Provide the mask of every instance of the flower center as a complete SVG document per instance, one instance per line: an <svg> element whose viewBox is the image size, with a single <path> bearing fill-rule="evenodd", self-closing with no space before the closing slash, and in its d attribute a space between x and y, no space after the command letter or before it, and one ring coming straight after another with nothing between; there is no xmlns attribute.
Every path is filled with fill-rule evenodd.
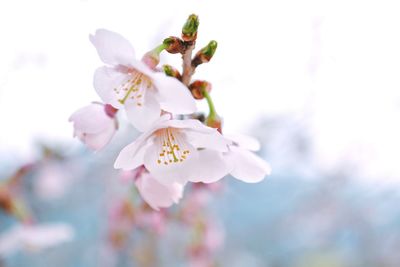
<svg viewBox="0 0 400 267"><path fill-rule="evenodd" d="M189 149L187 149L187 145L186 141L182 135L178 130L170 128L166 128L156 132L157 137L157 141L160 147L160 149L157 160L157 164L162 164L167 165L176 163L180 163L186 160L190 153Z"/></svg>
<svg viewBox="0 0 400 267"><path fill-rule="evenodd" d="M129 78L118 87L113 89L119 98L118 100L121 104L125 104L126 100L132 100L138 106L143 106L143 100L144 94L146 89L150 89L152 86L152 82L148 77L141 73L136 71L133 71L129 73L128 72Z"/></svg>

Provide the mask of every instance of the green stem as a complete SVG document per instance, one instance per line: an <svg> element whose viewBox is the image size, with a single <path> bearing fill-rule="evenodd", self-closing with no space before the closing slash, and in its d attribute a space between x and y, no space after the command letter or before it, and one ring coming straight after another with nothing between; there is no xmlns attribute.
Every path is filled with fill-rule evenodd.
<svg viewBox="0 0 400 267"><path fill-rule="evenodd" d="M168 47L166 46L168 45L162 44L160 44L160 45L153 49L153 51L157 53L158 54L159 54Z"/></svg>
<svg viewBox="0 0 400 267"><path fill-rule="evenodd" d="M210 95L204 88L202 91L202 92L204 96L205 97L209 107L209 116L207 116L211 119L215 119L217 117L217 113L214 104Z"/></svg>

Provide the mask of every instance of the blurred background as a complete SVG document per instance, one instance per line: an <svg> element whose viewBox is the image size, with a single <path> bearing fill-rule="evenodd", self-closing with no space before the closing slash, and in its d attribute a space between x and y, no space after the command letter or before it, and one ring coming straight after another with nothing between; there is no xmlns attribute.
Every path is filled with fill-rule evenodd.
<svg viewBox="0 0 400 267"><path fill-rule="evenodd" d="M0 180L18 176L19 196L39 223L60 222L70 225L74 233L68 242L40 250L25 246L2 254L0 240L0 266L75 266L160 266L307 267L400 266L400 209L399 119L400 111L400 5L395 1L213 1L209 0L129 1L10 1L0 1ZM137 192L131 192L112 165L119 150L138 135L129 125L121 125L121 130L107 149L97 153L90 152L77 140L72 138L72 125L67 121L73 111L99 98L92 87L93 71L102 64L87 36L100 27L115 31L130 39L138 56L155 47L166 37L179 34L185 20L190 13L198 13L200 20L197 48L203 47L210 40L218 40L218 49L211 62L198 68L193 78L209 80L213 85L212 95L218 112L224 119L224 132L251 134L263 143L260 155L271 164L274 173L259 184L245 184L228 177L217 187L193 191L189 188L180 204L160 213L143 212L141 223L134 228L130 220L136 209ZM16 220L0 210L0 238L16 224ZM180 68L180 57L164 53L160 61ZM188 218L193 210L198 211L196 223ZM207 112L206 103L199 103L199 108ZM195 247L201 238L202 248Z"/></svg>

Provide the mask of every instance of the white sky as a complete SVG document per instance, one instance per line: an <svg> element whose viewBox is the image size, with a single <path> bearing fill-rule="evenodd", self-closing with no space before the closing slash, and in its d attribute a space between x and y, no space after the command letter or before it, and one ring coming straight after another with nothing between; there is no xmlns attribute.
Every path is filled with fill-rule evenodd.
<svg viewBox="0 0 400 267"><path fill-rule="evenodd" d="M311 112L317 152L321 165L329 167L347 159L366 162L365 172L385 174L388 178L400 174L399 156L400 146L399 108L400 104L400 7L397 1L219 1L215 0L121 1L25 1L1 0L0 5L0 153L16 153L27 154L34 138L41 137L70 141L72 129L67 119L74 110L98 98L92 87L92 74L101 63L88 39L88 34L99 28L106 28L120 33L131 40L139 56L170 35L178 35L185 18L192 12L199 14L201 20L198 44L199 48L213 38L219 42L218 51L210 64L199 67L195 77L213 82L213 95L219 112L225 119L225 130L246 132L255 119L264 114L270 115L289 112ZM179 64L178 56L164 55L162 60Z"/></svg>

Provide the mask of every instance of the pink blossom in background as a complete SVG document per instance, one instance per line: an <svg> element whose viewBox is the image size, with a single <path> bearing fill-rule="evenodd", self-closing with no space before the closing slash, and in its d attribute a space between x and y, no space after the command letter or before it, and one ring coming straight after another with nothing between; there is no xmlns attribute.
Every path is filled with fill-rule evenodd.
<svg viewBox="0 0 400 267"><path fill-rule="evenodd" d="M114 248L119 248L123 247L126 241L129 237L129 233L133 230L134 226L135 216L135 211L133 206L128 199L124 199L115 203L111 208L108 218L109 227L109 231L108 236L111 243Z"/></svg>
<svg viewBox="0 0 400 267"><path fill-rule="evenodd" d="M67 224L61 223L57 224L23 225L16 225L14 226L6 232L0 235L0 255L7 255L22 250L32 252L39 251L66 242L73 240L74 236L74 230Z"/></svg>
<svg viewBox="0 0 400 267"><path fill-rule="evenodd" d="M197 213L203 210L213 199L209 189L206 187L199 187L195 186L191 192L185 197L185 201L180 205L182 205L180 214L183 222L190 225L194 223L197 219Z"/></svg>
<svg viewBox="0 0 400 267"><path fill-rule="evenodd" d="M148 207L145 206L140 209L136 215L136 226L156 234L161 235L165 230L166 225L168 221L167 215L167 211L164 210L156 211L153 210Z"/></svg>
<svg viewBox="0 0 400 267"><path fill-rule="evenodd" d="M67 167L62 165L62 163L50 162L45 162L38 172L35 178L34 185L34 190L37 196L45 200L53 200L58 199L64 196L69 189L74 179L67 170Z"/></svg>

